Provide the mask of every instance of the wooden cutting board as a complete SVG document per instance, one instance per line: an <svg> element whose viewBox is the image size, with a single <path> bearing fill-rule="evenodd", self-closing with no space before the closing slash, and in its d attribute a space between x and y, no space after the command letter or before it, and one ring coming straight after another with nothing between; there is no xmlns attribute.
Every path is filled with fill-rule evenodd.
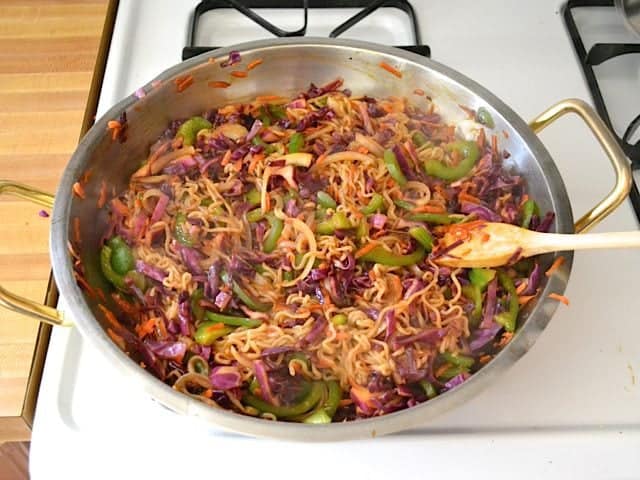
<svg viewBox="0 0 640 480"><path fill-rule="evenodd" d="M28 184L53 193L62 172L77 143L107 8L107 0L1 0L0 5L0 178ZM48 249L49 219L38 216L40 208L7 196L0 199L0 282L5 288L38 301L44 299L50 268ZM0 443L7 438L16 439L15 422L7 419L21 414L38 325L34 320L0 307Z"/></svg>

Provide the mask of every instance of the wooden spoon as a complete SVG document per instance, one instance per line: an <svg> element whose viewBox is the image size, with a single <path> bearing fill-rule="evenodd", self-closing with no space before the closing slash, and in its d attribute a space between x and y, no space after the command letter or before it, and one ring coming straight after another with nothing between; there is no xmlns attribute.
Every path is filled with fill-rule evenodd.
<svg viewBox="0 0 640 480"><path fill-rule="evenodd" d="M555 251L612 248L640 248L640 231L587 234L561 234L537 232L504 223L472 222L466 226L462 224L450 226L435 252L437 257L438 250L452 248L434 260L438 264L450 267L480 268L501 266L517 259ZM457 241L459 245L451 248Z"/></svg>

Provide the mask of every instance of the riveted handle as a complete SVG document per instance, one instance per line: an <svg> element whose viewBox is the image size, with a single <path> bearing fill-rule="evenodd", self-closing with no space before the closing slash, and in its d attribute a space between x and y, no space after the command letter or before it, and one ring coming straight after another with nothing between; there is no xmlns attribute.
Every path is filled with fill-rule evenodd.
<svg viewBox="0 0 640 480"><path fill-rule="evenodd" d="M11 292L0 286L0 304L7 308L27 315L35 318L42 322L57 326L69 326L70 324L64 320L62 312L50 307L20 296ZM6 194L18 197L32 202L44 207L53 208L54 196L47 193L31 187L13 182L0 180L0 196Z"/></svg>
<svg viewBox="0 0 640 480"><path fill-rule="evenodd" d="M614 136L596 112L584 101L577 99L566 99L552 106L529 123L533 131L537 133L562 116L570 112L578 115L587 125L599 142L612 164L616 175L616 180L614 186L607 196L574 223L576 233L586 232L594 227L617 208L622 203L629 193L631 187L632 177L630 165L622 149Z"/></svg>

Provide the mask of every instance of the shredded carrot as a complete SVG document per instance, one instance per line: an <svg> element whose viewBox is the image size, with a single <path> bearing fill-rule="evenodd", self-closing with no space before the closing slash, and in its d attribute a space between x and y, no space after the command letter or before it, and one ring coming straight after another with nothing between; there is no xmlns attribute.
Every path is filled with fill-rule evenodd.
<svg viewBox="0 0 640 480"><path fill-rule="evenodd" d="M123 338L112 330L111 328L107 328L107 333L111 340L118 345L121 350L125 350L126 348L126 344Z"/></svg>
<svg viewBox="0 0 640 480"><path fill-rule="evenodd" d="M419 88L417 88L412 92L415 94L420 96L424 96L425 95L425 91Z"/></svg>
<svg viewBox="0 0 640 480"><path fill-rule="evenodd" d="M85 290L90 297L95 298L96 298L96 294L94 290L88 283L81 275L74 272L77 283Z"/></svg>
<svg viewBox="0 0 640 480"><path fill-rule="evenodd" d="M245 78L248 76L247 72L242 71L238 71L236 70L237 71L232 71L230 72L231 76L238 78Z"/></svg>
<svg viewBox="0 0 640 480"><path fill-rule="evenodd" d="M402 78L402 72L401 72L387 63L383 61L381 62L380 62L379 66L387 71L392 74L399 78Z"/></svg>
<svg viewBox="0 0 640 480"><path fill-rule="evenodd" d="M481 236L481 242L484 243L488 242L490 239L490 235L488 233L484 232L483 232Z"/></svg>
<svg viewBox="0 0 640 480"><path fill-rule="evenodd" d="M480 129L480 132L477 139L477 144L481 151L483 151L485 146L486 141L486 137L484 129Z"/></svg>
<svg viewBox="0 0 640 480"><path fill-rule="evenodd" d="M439 205L430 205L426 205L417 206L410 211L413 213L443 213L445 212L445 208L443 206Z"/></svg>
<svg viewBox="0 0 640 480"><path fill-rule="evenodd" d="M224 81L210 81L209 83L208 81L208 86L214 88L227 88L232 85L228 82Z"/></svg>
<svg viewBox="0 0 640 480"><path fill-rule="evenodd" d="M460 192L459 196L458 194L458 199L460 202L464 201L476 204L482 204L481 200L474 196L465 192Z"/></svg>
<svg viewBox="0 0 640 480"><path fill-rule="evenodd" d="M107 124L107 128L110 130L116 129L120 129L122 127L121 123L117 120L109 120Z"/></svg>
<svg viewBox="0 0 640 480"><path fill-rule="evenodd" d="M528 281L526 279L520 283L516 289L516 293L519 295L526 289L528 285Z"/></svg>
<svg viewBox="0 0 640 480"><path fill-rule="evenodd" d="M97 208L101 210L104 206L106 202L107 198L107 189L106 182L103 180L101 183L101 188L99 194L99 196L97 202Z"/></svg>
<svg viewBox="0 0 640 480"><path fill-rule="evenodd" d="M339 341L345 340L350 338L350 334L348 332L344 331L340 331L336 333L335 339Z"/></svg>
<svg viewBox="0 0 640 480"><path fill-rule="evenodd" d="M529 195L527 194L523 194L519 205L521 207L523 206L525 202L529 200Z"/></svg>
<svg viewBox="0 0 640 480"><path fill-rule="evenodd" d="M106 297L103 290L100 288L96 288L95 290L99 298L104 302L107 302Z"/></svg>
<svg viewBox="0 0 640 480"><path fill-rule="evenodd" d="M265 206L264 213L269 212L271 209L271 197L269 192L267 191L265 194ZM265 187L263 188L266 188L266 184Z"/></svg>
<svg viewBox="0 0 640 480"><path fill-rule="evenodd" d="M444 363L436 370L435 375L436 377L440 377L443 374L449 369L451 365L448 363Z"/></svg>
<svg viewBox="0 0 640 480"><path fill-rule="evenodd" d="M222 167L223 166L226 166L231 160L231 151L229 150L227 150L224 155L220 163Z"/></svg>
<svg viewBox="0 0 640 480"><path fill-rule="evenodd" d="M182 92L185 90L194 83L194 79L192 75L186 75L188 76L179 77L174 81L178 93Z"/></svg>
<svg viewBox="0 0 640 480"><path fill-rule="evenodd" d="M111 202L112 207L115 211L123 216L127 216L129 214L129 210L127 206L118 198L116 196Z"/></svg>
<svg viewBox="0 0 640 480"><path fill-rule="evenodd" d="M266 103L270 102L283 100L283 97L275 95L264 95L262 96L257 96L256 99L256 103L260 104L262 103Z"/></svg>
<svg viewBox="0 0 640 480"><path fill-rule="evenodd" d="M212 389L206 389L202 394L204 397L209 399L212 398L213 394L213 393Z"/></svg>
<svg viewBox="0 0 640 480"><path fill-rule="evenodd" d="M353 403L352 399L348 398L346 399L341 399L339 403L340 406L347 406L352 404Z"/></svg>
<svg viewBox="0 0 640 480"><path fill-rule="evenodd" d="M366 147L362 146L361 146L357 148L357 152L361 153L366 155L367 153L368 155L369 151Z"/></svg>
<svg viewBox="0 0 640 480"><path fill-rule="evenodd" d="M264 160L264 155L262 154L253 154L247 170L250 175L253 175L257 166L260 161Z"/></svg>
<svg viewBox="0 0 640 480"><path fill-rule="evenodd" d="M156 323L158 334L159 339L165 339L167 336L167 332L164 320L163 318L159 317L156 322Z"/></svg>
<svg viewBox="0 0 640 480"><path fill-rule="evenodd" d="M98 304L98 306L103 313L105 317L105 318L113 327L118 329L122 327L121 326L119 322L113 312L103 305L102 304Z"/></svg>
<svg viewBox="0 0 640 480"><path fill-rule="evenodd" d="M80 221L79 217L75 216L73 220L73 227L74 241L76 244L80 244L81 239L80 230Z"/></svg>
<svg viewBox="0 0 640 480"><path fill-rule="evenodd" d="M566 305L567 306L569 306L569 299L565 296L555 293L551 293L547 296L550 298L558 301Z"/></svg>
<svg viewBox="0 0 640 480"><path fill-rule="evenodd" d="M78 197L82 199L86 199L86 195L85 191L80 182L75 182L72 187L73 193Z"/></svg>
<svg viewBox="0 0 640 480"><path fill-rule="evenodd" d="M123 299L121 295L113 292L111 296L113 300L122 311L130 315L136 314L137 310L132 304Z"/></svg>
<svg viewBox="0 0 640 480"><path fill-rule="evenodd" d="M497 135L493 134L495 135L492 135L492 139L491 144L493 153L497 159L498 153L498 148L497 139Z"/></svg>
<svg viewBox="0 0 640 480"><path fill-rule="evenodd" d="M553 263L551 266L545 273L546 276L549 277L556 271L557 271L559 267L563 265L565 261L565 259L563 256L559 256Z"/></svg>
<svg viewBox="0 0 640 480"><path fill-rule="evenodd" d="M140 324L135 326L135 330L139 338L142 339L153 332L156 326L156 319L157 318L153 317Z"/></svg>
<svg viewBox="0 0 640 480"><path fill-rule="evenodd" d="M535 295L531 295L527 296L519 296L518 299L519 304L522 306L526 305L526 304L534 298L537 296Z"/></svg>
<svg viewBox="0 0 640 480"><path fill-rule="evenodd" d="M365 255L375 249L378 245L377 243L371 242L362 247L358 250L356 251L354 255L356 259L357 259Z"/></svg>
<svg viewBox="0 0 640 480"><path fill-rule="evenodd" d="M513 337L513 333L511 332L504 332L499 342L498 343L498 347L503 347L510 342Z"/></svg>
<svg viewBox="0 0 640 480"><path fill-rule="evenodd" d="M243 158L240 158L233 163L233 168L236 172L240 172L242 169L243 162Z"/></svg>
<svg viewBox="0 0 640 480"><path fill-rule="evenodd" d="M261 59L256 59L248 64L247 66L247 70L251 70L263 63L263 60Z"/></svg>
<svg viewBox="0 0 640 480"><path fill-rule="evenodd" d="M479 362L482 364L486 364L487 363L491 360L492 356L488 355L484 355L479 358Z"/></svg>

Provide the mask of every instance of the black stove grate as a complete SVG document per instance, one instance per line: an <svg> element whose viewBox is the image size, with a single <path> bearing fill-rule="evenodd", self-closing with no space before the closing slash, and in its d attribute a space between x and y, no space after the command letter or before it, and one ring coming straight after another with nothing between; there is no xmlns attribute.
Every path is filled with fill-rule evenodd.
<svg viewBox="0 0 640 480"><path fill-rule="evenodd" d="M618 136L614 129L593 67L620 56L640 53L640 44L630 43L596 43L587 52L584 43L576 25L572 10L577 8L590 7L608 7L615 8L613 0L570 0L563 6L563 18L593 99L597 111L617 139L625 153L631 161L632 169L636 170L640 169L640 140L632 145L631 138L640 128L640 114L633 119L622 136ZM634 180L630 194L630 198L637 217L640 222L640 193Z"/></svg>
<svg viewBox="0 0 640 480"><path fill-rule="evenodd" d="M235 0L202 0L196 8L192 20L187 46L183 48L182 56L183 60L217 48L212 46L198 46L194 45L196 31L200 17L205 13L213 10L231 8L235 9L275 36L284 37L305 36L307 27L308 8L317 8L351 8L360 9L360 11L332 30L328 37L336 38L365 18L380 8L387 7L396 8L408 15L411 25L415 44L397 47L414 52L423 56L430 57L430 48L422 43L417 20L413 6L406 0L377 0L373 1L361 0L246 0L242 2ZM293 31L282 30L256 13L255 9L288 9L303 8L303 25L300 29Z"/></svg>

